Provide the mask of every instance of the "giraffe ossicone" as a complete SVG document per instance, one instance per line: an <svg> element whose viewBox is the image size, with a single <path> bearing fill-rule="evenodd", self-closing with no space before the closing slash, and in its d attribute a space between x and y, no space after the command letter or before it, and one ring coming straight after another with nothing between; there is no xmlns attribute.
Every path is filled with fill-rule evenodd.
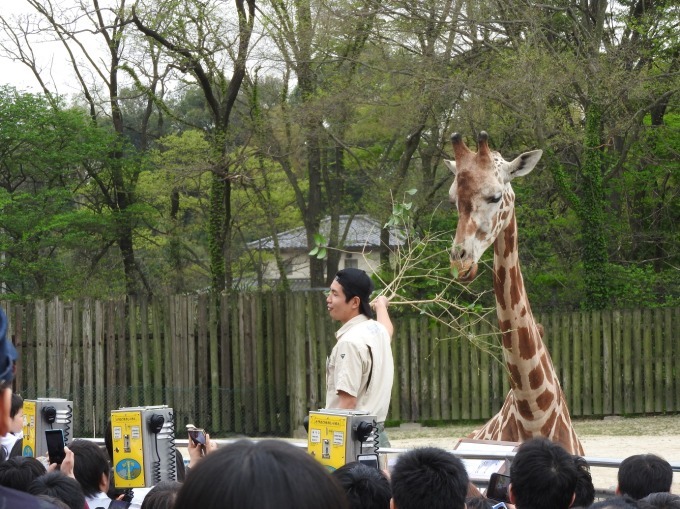
<svg viewBox="0 0 680 509"><path fill-rule="evenodd" d="M508 162L497 152L489 149L487 132L481 131L477 138L477 153L470 150L459 133L454 133L451 137L455 161L444 160L445 164L453 173L454 179L449 192L449 199L458 211L458 222L450 256L452 268L460 281L471 281L476 277L480 257L490 246L494 246L493 280L498 320L502 336L504 361L510 377L511 388L501 409L484 427L471 434L471 438L495 440L522 441L541 435L563 445L572 454L583 454L583 448L573 428L565 398L549 353L542 339L542 327L535 322L524 285L519 262L514 193L510 181L532 172L542 155L541 149L527 152Z"/></svg>

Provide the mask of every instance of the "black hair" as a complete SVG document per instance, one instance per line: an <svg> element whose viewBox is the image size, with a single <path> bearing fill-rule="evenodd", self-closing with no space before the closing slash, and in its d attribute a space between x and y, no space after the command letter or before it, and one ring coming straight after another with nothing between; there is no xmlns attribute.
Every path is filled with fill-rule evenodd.
<svg viewBox="0 0 680 509"><path fill-rule="evenodd" d="M589 509L639 509L638 501L628 496L617 496L608 499L597 502L591 505Z"/></svg>
<svg viewBox="0 0 680 509"><path fill-rule="evenodd" d="M144 498L140 509L173 509L178 493L183 484L177 481L162 481L153 487Z"/></svg>
<svg viewBox="0 0 680 509"><path fill-rule="evenodd" d="M204 457L198 465L190 470L176 500L174 509L220 509L224 507L237 507L243 509L349 509L343 490L325 468L302 449L288 443L274 440L265 440L254 442L247 440L239 440Z"/></svg>
<svg viewBox="0 0 680 509"><path fill-rule="evenodd" d="M544 438L535 438L521 444L512 462L510 471L511 489L517 509L539 509L549 507L553 509L569 509L575 493L578 475L577 467L571 454L558 444Z"/></svg>
<svg viewBox="0 0 680 509"><path fill-rule="evenodd" d="M74 455L74 467L73 471L76 479L79 482L86 497L90 497L95 495L100 492L100 482L102 474L110 477L110 472L109 461L106 453L100 446L93 442L80 439L72 442L69 446Z"/></svg>
<svg viewBox="0 0 680 509"><path fill-rule="evenodd" d="M577 469L577 479L575 491L575 496L572 507L588 507L594 502L595 496L595 488L592 480L592 476L590 472L590 468L585 458L575 455L573 457L575 465Z"/></svg>
<svg viewBox="0 0 680 509"><path fill-rule="evenodd" d="M332 476L336 479L345 491L349 503L350 509L389 509L391 496L391 492L390 483L384 473L376 468L368 466L359 462L350 462L332 472Z"/></svg>
<svg viewBox="0 0 680 509"><path fill-rule="evenodd" d="M658 456L653 454L639 454L628 457L621 462L618 472L618 490L620 494L627 495L638 500L652 493L665 492L669 492L672 484L673 472L670 463Z"/></svg>
<svg viewBox="0 0 680 509"><path fill-rule="evenodd" d="M466 499L466 509L492 509L494 504L488 498L481 496L473 496L475 497L470 497Z"/></svg>
<svg viewBox="0 0 680 509"><path fill-rule="evenodd" d="M411 450L400 455L392 470L391 479L392 495L396 509L464 509L468 489L469 477L461 460L445 450L434 447L425 447Z"/></svg>
<svg viewBox="0 0 680 509"><path fill-rule="evenodd" d="M20 491L26 492L29 486L33 480L45 474L46 470L43 464L37 458L17 456L11 458L0 464L0 485Z"/></svg>
<svg viewBox="0 0 680 509"><path fill-rule="evenodd" d="M54 471L46 474L34 480L30 485L28 489L29 493L35 495L48 495L64 502L70 509L82 509L85 505L86 499L80 484L74 479L65 475L59 471Z"/></svg>
<svg viewBox="0 0 680 509"><path fill-rule="evenodd" d="M51 508L62 509L71 509L66 503L59 499L55 497L48 495L40 494L42 495L35 495L35 498L49 503ZM40 507L44 507L42 504Z"/></svg>
<svg viewBox="0 0 680 509"><path fill-rule="evenodd" d="M648 495L639 501L647 506L645 507L657 509L680 509L680 496L666 492L656 492Z"/></svg>
<svg viewBox="0 0 680 509"><path fill-rule="evenodd" d="M13 419L21 408L23 408L23 403L24 401L21 395L17 393L12 393L11 401L10 416Z"/></svg>

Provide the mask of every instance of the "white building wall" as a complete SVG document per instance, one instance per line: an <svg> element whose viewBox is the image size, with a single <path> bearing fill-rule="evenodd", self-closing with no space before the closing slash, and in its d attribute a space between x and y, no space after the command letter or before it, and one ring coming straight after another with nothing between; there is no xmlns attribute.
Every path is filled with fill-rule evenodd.
<svg viewBox="0 0 680 509"><path fill-rule="evenodd" d="M373 252L362 252L342 253L339 265L339 269L346 268L348 260L350 265L355 261L358 268L363 270L370 274L374 272L375 268L379 266L380 258L378 250ZM310 279L309 266L309 259L307 254L297 253L284 253L282 255L286 264L290 267L290 271L287 275L289 279ZM265 264L264 279L279 279L279 272L277 268L275 260L271 260Z"/></svg>

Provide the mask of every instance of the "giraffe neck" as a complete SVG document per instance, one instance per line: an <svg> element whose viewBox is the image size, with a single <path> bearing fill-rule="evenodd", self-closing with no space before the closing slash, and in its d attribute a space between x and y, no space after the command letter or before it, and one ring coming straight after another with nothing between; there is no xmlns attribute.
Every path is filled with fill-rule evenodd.
<svg viewBox="0 0 680 509"><path fill-rule="evenodd" d="M514 209L507 225L499 234L494 243L494 290L497 307L497 314L503 333L512 328L536 326L531 311L522 276L518 252L517 225Z"/></svg>
<svg viewBox="0 0 680 509"><path fill-rule="evenodd" d="M553 410L561 391L553 365L530 308L519 264L516 220L514 210L507 226L498 236L494 244L494 290L496 298L498 319L503 339L504 359L510 375L511 383L521 416L535 424Z"/></svg>

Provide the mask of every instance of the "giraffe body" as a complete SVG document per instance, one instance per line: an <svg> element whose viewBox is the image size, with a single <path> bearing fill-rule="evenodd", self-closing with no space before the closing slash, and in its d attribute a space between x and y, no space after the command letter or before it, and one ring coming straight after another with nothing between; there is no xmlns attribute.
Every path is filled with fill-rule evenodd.
<svg viewBox="0 0 680 509"><path fill-rule="evenodd" d="M523 441L540 435L559 443L572 454L583 454L583 449L573 429L565 398L548 351L542 339L542 328L535 322L523 282L518 253L517 228L514 206L515 196L510 183L513 178L526 175L535 167L543 152L539 150L524 153L511 162L505 161L498 152L489 151L487 133L481 132L478 139L478 153L470 151L457 133L452 136L455 161L444 161L455 175L450 191L450 200L457 207L459 219L451 255L451 264L461 281L471 281L476 275L478 262L487 247L494 246L494 290L505 364L509 374L511 388L501 409L484 427L471 434L471 438L495 440Z"/></svg>

